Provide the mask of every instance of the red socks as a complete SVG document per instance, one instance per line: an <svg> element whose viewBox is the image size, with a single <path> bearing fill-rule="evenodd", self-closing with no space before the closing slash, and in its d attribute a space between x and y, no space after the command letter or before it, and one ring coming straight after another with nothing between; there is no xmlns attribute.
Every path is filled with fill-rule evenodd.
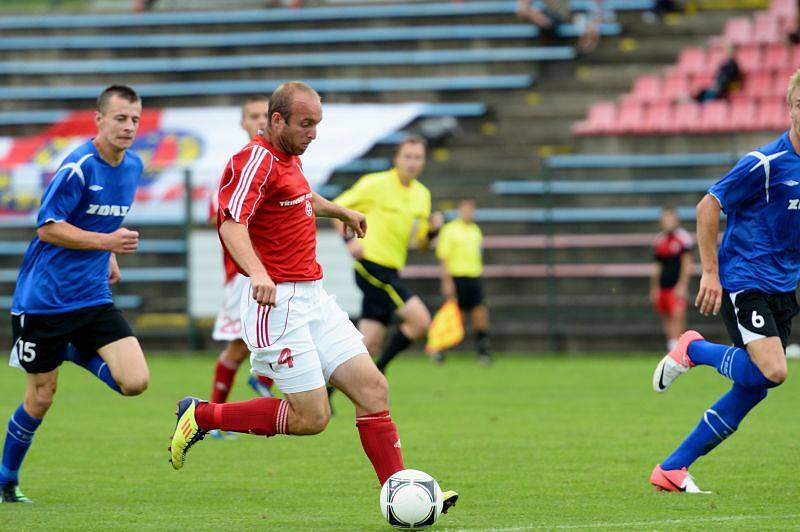
<svg viewBox="0 0 800 532"><path fill-rule="evenodd" d="M271 436L278 434L287 434L289 401L275 398L258 398L247 401L221 404L202 402L196 405L195 418L200 428L205 431L216 429L260 435Z"/></svg>
<svg viewBox="0 0 800 532"><path fill-rule="evenodd" d="M405 468L403 461L400 441L395 423L391 419L389 411L382 411L377 413L364 415L356 418L356 423L363 448L374 468L382 486L391 475Z"/></svg>
<svg viewBox="0 0 800 532"><path fill-rule="evenodd" d="M234 366L229 363L218 360L216 365L212 392L210 401L214 403L225 403L227 399L234 380L235 375L239 365Z"/></svg>

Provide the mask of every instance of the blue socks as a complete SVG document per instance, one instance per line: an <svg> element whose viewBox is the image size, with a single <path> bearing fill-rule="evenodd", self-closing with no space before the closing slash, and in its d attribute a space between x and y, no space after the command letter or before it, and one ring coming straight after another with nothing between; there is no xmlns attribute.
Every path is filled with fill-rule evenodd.
<svg viewBox="0 0 800 532"><path fill-rule="evenodd" d="M731 390L724 395L709 409L705 413L698 425L692 432L668 458L662 462L661 467L665 470L673 470L687 468L701 456L705 455L728 437L738 428L739 424L749 411L767 396L767 389L762 389L747 388L735 383Z"/></svg>
<svg viewBox="0 0 800 532"><path fill-rule="evenodd" d="M748 388L766 389L775 387L780 384L767 379L752 361L745 349L717 344L698 339L688 345L688 355L695 364L712 366L722 375L730 379L735 383Z"/></svg>
<svg viewBox="0 0 800 532"><path fill-rule="evenodd" d="M88 357L82 357L78 349L72 344L68 344L63 358L72 362L84 368L106 384L110 388L116 392L122 394L121 389L113 377L108 367L101 357L96 352Z"/></svg>
<svg viewBox="0 0 800 532"><path fill-rule="evenodd" d="M8 423L7 430L0 468L0 484L11 482L19 484L18 472L27 451L31 444L35 432L42 421L31 416L26 412L21 404L12 415Z"/></svg>

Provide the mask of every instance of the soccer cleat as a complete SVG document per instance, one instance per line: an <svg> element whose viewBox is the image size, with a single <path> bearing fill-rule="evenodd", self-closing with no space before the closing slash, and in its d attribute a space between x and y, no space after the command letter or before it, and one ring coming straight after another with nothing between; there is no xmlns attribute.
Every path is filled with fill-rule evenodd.
<svg viewBox="0 0 800 532"><path fill-rule="evenodd" d="M254 375L251 375L248 380L248 383L255 392L261 397L275 397L269 387L260 382Z"/></svg>
<svg viewBox="0 0 800 532"><path fill-rule="evenodd" d="M176 412L177 420L175 428L170 440L170 461L174 469L178 470L183 467L188 450L196 443L204 438L206 432L199 428L194 415L196 406L201 400L194 397L185 397L178 402L178 407Z"/></svg>
<svg viewBox="0 0 800 532"><path fill-rule="evenodd" d="M702 335L696 331L690 330L683 333L678 340L676 347L667 354L658 364L653 375L653 387L656 392L661 393L665 392L672 384L675 380L694 366L688 355L688 347L691 342L704 339Z"/></svg>
<svg viewBox="0 0 800 532"><path fill-rule="evenodd" d="M487 353L482 353L478 355L477 359L480 364L486 366L491 365L493 361L491 356Z"/></svg>
<svg viewBox="0 0 800 532"><path fill-rule="evenodd" d="M696 484L692 475L690 475L685 467L679 470L665 470L661 468L661 464L657 464L651 474L650 483L655 486L657 491L682 492L693 494L707 494L712 492L701 490Z"/></svg>
<svg viewBox="0 0 800 532"><path fill-rule="evenodd" d="M33 501L24 495L16 483L10 482L0 486L0 503L32 503Z"/></svg>
<svg viewBox="0 0 800 532"><path fill-rule="evenodd" d="M227 440L233 440L237 439L236 434L232 432L226 431L222 431L219 429L214 429L208 432L209 437L214 439Z"/></svg>
<svg viewBox="0 0 800 532"><path fill-rule="evenodd" d="M442 501L443 501L441 514L446 514L450 508L455 506L460 494L456 492L451 490L442 492Z"/></svg>

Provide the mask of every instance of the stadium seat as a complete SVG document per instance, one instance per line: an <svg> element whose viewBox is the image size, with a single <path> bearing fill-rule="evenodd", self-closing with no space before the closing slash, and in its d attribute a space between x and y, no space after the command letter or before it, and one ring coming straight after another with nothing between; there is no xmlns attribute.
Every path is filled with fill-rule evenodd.
<svg viewBox="0 0 800 532"><path fill-rule="evenodd" d="M725 26L723 37L725 42L736 45L753 42L753 24L749 17L739 17L728 20Z"/></svg>
<svg viewBox="0 0 800 532"><path fill-rule="evenodd" d="M771 43L765 47L763 59L763 67L773 71L777 71L785 69L792 59L791 55L792 49L784 43Z"/></svg>
<svg viewBox="0 0 800 532"><path fill-rule="evenodd" d="M674 107L672 103L668 101L652 102L648 107L646 114L643 131L649 133L671 133L674 129L674 123L673 119L674 111Z"/></svg>
<svg viewBox="0 0 800 532"><path fill-rule="evenodd" d="M759 130L778 130L788 128L790 124L789 113L785 100L775 99L762 100L758 109L757 120L756 122Z"/></svg>
<svg viewBox="0 0 800 532"><path fill-rule="evenodd" d="M743 72L748 73L759 70L763 68L763 62L762 58L761 47L759 44L749 43L739 45L735 52L735 58L739 67Z"/></svg>
<svg viewBox="0 0 800 532"><path fill-rule="evenodd" d="M635 100L630 100L620 104L617 125L613 129L613 133L624 134L635 134L644 131L644 104Z"/></svg>
<svg viewBox="0 0 800 532"><path fill-rule="evenodd" d="M710 132L712 133L726 131L730 131L730 127L728 102L724 100L714 100L701 103L700 118L700 126L699 131L706 133Z"/></svg>
<svg viewBox="0 0 800 532"><path fill-rule="evenodd" d="M709 87L713 84L716 76L714 72L708 71L704 72L699 72L692 75L689 82L689 95L695 95L700 92L700 91Z"/></svg>
<svg viewBox="0 0 800 532"><path fill-rule="evenodd" d="M675 113L673 126L676 132L692 132L696 131L700 128L699 119L700 112L699 105L695 102L680 102L675 108Z"/></svg>
<svg viewBox="0 0 800 532"><path fill-rule="evenodd" d="M743 92L744 94L756 99L769 96L773 91L774 78L772 73L768 71L760 71L756 72L753 72L744 77Z"/></svg>
<svg viewBox="0 0 800 532"><path fill-rule="evenodd" d="M679 55L677 63L677 67L680 71L691 74L695 74L705 72L708 68L706 55L706 51L701 47L692 46L682 49Z"/></svg>
<svg viewBox="0 0 800 532"><path fill-rule="evenodd" d="M709 46L706 57L706 65L707 70L716 73L716 71L726 58L727 56L727 51L724 42L712 42Z"/></svg>
<svg viewBox="0 0 800 532"><path fill-rule="evenodd" d="M752 98L732 100L731 105L729 119L729 131L752 131L756 129L757 111L756 101Z"/></svg>
<svg viewBox="0 0 800 532"><path fill-rule="evenodd" d="M663 88L662 97L668 101L678 101L685 98L690 95L688 75L682 71L672 70L665 77Z"/></svg>
<svg viewBox="0 0 800 532"><path fill-rule="evenodd" d="M573 132L577 135L606 134L612 131L616 122L617 108L615 104L610 102L597 102L589 110L588 115L586 120L578 122L573 125Z"/></svg>
<svg viewBox="0 0 800 532"><path fill-rule="evenodd" d="M753 38L755 42L762 44L780 42L784 42L784 36L781 30L781 26L779 18L773 14L766 11L756 12L753 28Z"/></svg>
<svg viewBox="0 0 800 532"><path fill-rule="evenodd" d="M631 93L632 98L643 102L655 100L661 98L663 89L663 85L661 77L657 75L642 75L635 80L633 89Z"/></svg>

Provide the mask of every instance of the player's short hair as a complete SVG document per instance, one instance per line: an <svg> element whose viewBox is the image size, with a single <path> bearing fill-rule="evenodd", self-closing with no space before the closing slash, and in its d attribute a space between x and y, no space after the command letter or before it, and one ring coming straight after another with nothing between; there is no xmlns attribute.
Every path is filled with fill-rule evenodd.
<svg viewBox="0 0 800 532"><path fill-rule="evenodd" d="M787 93L787 102L790 107L793 103L792 101L793 99L795 89L800 88L800 69L798 69L790 76L789 81Z"/></svg>
<svg viewBox="0 0 800 532"><path fill-rule="evenodd" d="M277 87L269 99L268 113L270 121L274 113L279 113L288 124L291 116L291 105L294 100L295 93L300 92L315 96L321 100L319 94L311 87L305 83L297 81L293 81L284 83Z"/></svg>
<svg viewBox="0 0 800 532"><path fill-rule="evenodd" d="M258 102L268 103L270 99L268 96L261 94L256 94L248 96L241 104L242 113L244 114L244 110L247 105Z"/></svg>
<svg viewBox="0 0 800 532"><path fill-rule="evenodd" d="M126 85L111 85L102 91L98 97L96 103L96 107L97 111L104 115L108 107L108 103L112 96L116 96L126 100L132 103L137 102L141 100L137 92L132 88Z"/></svg>
<svg viewBox="0 0 800 532"><path fill-rule="evenodd" d="M428 144L427 140L423 137L419 135L415 134L409 134L398 143L395 148L393 156L397 157L401 150L404 145L411 144L421 145L426 152L428 148Z"/></svg>

